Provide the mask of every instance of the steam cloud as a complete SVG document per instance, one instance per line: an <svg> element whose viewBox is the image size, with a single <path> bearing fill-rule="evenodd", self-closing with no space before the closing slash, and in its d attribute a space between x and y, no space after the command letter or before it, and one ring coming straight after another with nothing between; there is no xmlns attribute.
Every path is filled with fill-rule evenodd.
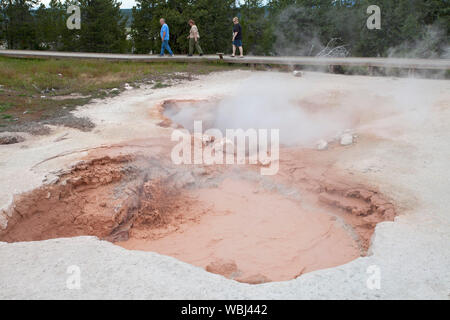
<svg viewBox="0 0 450 320"><path fill-rule="evenodd" d="M350 115L342 109L334 108L327 108L323 110L310 110L302 107L302 102L298 100L308 92L308 85L300 87L296 81L288 81L274 82L270 73L254 75L242 82L239 90L232 96L226 97L217 103L208 103L184 106L178 110L167 110L166 115L187 129L192 131L194 120L203 120L205 128L219 128L224 134L226 129L280 129L280 143L287 146L300 145L312 145L320 139L334 136L339 132L349 128L352 122Z"/></svg>

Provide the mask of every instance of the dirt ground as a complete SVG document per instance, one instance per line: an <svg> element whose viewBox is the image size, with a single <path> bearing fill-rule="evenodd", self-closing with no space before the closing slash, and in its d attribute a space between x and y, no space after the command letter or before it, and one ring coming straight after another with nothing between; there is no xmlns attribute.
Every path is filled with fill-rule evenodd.
<svg viewBox="0 0 450 320"><path fill-rule="evenodd" d="M39 276L39 282L46 293L41 295L10 284L14 277L22 286L37 280L37 275L20 276L18 269L36 272L55 259L61 260L51 268L64 268L66 260L56 254L67 247L90 272L97 267L97 250L114 253L112 283L92 292L94 284L105 278L91 274L83 294L88 297L104 294L118 281L136 297L172 298L217 297L311 298L315 297L376 298L449 298L449 241L448 181L450 86L448 81L330 75L308 72L301 78L294 78L290 73L234 71L201 76L197 81L186 81L168 88L154 89L148 86L126 91L117 96L93 102L74 111L73 116L89 119L95 126L91 132L49 125L50 132L44 136L21 135L25 141L0 146L0 172L2 183L0 187L0 242L0 256L8 259L8 267L0 269L2 297L51 297L60 293L68 297L81 294L48 287L63 276L60 271ZM163 101L174 100L230 101L230 97L240 96L248 84L260 81L263 85L268 78L293 94L288 98L306 109L307 122L286 123L289 133L281 136L280 171L268 180L256 177L257 167L173 167L169 162L171 127L159 125L166 119L160 108ZM134 255L141 257L146 254L161 280L175 275L183 284L158 294L158 284L141 287L120 262ZM55 252L40 266L37 260L26 263L28 251L46 244ZM374 290L367 287L368 266L378 266L382 273L382 287ZM353 144L344 146L332 135L349 128L355 139ZM98 240L81 238L44 241L40 240L90 235L114 242L110 247ZM255 118L252 101L243 99L242 108L249 107L242 117ZM139 261L133 269L151 282L153 277ZM193 269L188 264L167 262L165 257L150 252L171 256L197 267ZM227 124L233 109L223 109L232 111L213 115ZM316 142L319 138L329 141L327 150L317 150ZM204 284L200 289L184 279L190 276ZM78 255L76 247L84 242L83 257ZM249 287L231 280L252 284L266 283ZM251 97L259 88L247 88ZM271 118L272 107L262 109ZM132 251L118 251L117 244ZM428 261L427 270L423 271L423 261ZM165 185L153 184L161 178ZM253 125L248 119L243 125Z"/></svg>

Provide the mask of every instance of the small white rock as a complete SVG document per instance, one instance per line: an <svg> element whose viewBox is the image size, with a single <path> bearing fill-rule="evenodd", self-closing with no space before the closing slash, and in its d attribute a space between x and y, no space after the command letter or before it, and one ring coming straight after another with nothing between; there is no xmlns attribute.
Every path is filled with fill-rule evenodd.
<svg viewBox="0 0 450 320"><path fill-rule="evenodd" d="M316 148L317 146L317 150L322 151L328 149L328 145L327 141L323 140L319 140L317 143Z"/></svg>
<svg viewBox="0 0 450 320"><path fill-rule="evenodd" d="M293 71L293 75L296 77L302 77L303 75L304 74L300 71L297 70Z"/></svg>
<svg viewBox="0 0 450 320"><path fill-rule="evenodd" d="M353 135L348 133L346 133L342 135L340 140L340 144L344 146L351 145L353 144L354 140Z"/></svg>

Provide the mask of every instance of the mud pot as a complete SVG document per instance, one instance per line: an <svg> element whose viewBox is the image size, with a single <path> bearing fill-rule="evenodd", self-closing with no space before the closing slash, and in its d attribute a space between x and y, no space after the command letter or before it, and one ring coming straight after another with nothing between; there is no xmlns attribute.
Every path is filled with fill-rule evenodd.
<svg viewBox="0 0 450 320"><path fill-rule="evenodd" d="M175 166L170 159L170 151L173 144L168 136L156 147L154 141L148 139L91 150L88 156L66 169L53 173L47 184L35 190L17 196L7 213L10 218L6 229L0 232L0 241L14 242L89 235L110 241L126 249L158 252L237 281L252 284L293 279L311 271L342 265L367 254L375 227L380 222L393 220L396 214L394 204L378 190L355 182L351 176L333 169L331 160L315 149L302 146L281 145L279 173L275 176L261 176L257 165ZM180 113L192 114L192 119L199 110L210 127L214 125L214 116L204 110L214 108L215 101L167 101L155 108L163 127L188 127L192 122ZM351 123L358 119L348 119Z"/></svg>

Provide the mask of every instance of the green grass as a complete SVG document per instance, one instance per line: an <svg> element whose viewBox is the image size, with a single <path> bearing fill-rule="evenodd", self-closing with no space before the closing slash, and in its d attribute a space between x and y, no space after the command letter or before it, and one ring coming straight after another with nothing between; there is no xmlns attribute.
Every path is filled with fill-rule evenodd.
<svg viewBox="0 0 450 320"><path fill-rule="evenodd" d="M243 66L228 65L219 62L199 63L188 63L166 62L151 63L126 61L82 60L69 59L65 60L47 59L27 59L0 57L0 113L7 111L11 118L0 117L0 122L13 118L19 118L19 122L42 119L57 113L63 107L70 109L78 105L87 103L93 98L101 98L114 94L114 92L106 93L102 90L116 88L123 88L123 84L151 80L155 82L154 89L167 86L164 82L169 79L178 77L175 73L183 72L193 75L206 74L211 72L237 69ZM49 99L53 96L63 96L72 93L77 93L91 97L86 99L75 99L55 100Z"/></svg>
<svg viewBox="0 0 450 320"><path fill-rule="evenodd" d="M158 89L163 88L171 86L170 85L159 82L158 82L151 88L154 89Z"/></svg>
<svg viewBox="0 0 450 320"><path fill-rule="evenodd" d="M43 90L54 88L58 94L66 94L74 92L85 94L91 93L100 89L106 89L119 86L125 82L133 82L147 77L162 76L176 72L185 72L197 74L205 74L213 71L228 70L237 67L216 63L197 63L193 64L172 62L160 63L128 62L115 62L99 60L65 60L21 59L0 57L0 83L6 88L17 90L24 96L39 93Z"/></svg>
<svg viewBox="0 0 450 320"><path fill-rule="evenodd" d="M0 103L0 113L7 111L7 110L13 106L13 104L8 102L4 102L6 103Z"/></svg>

